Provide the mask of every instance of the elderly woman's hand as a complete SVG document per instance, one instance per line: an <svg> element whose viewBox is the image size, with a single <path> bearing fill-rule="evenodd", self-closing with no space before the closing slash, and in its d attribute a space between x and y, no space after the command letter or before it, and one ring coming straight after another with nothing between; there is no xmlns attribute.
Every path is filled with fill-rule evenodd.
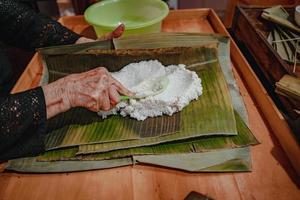
<svg viewBox="0 0 300 200"><path fill-rule="evenodd" d="M124 87L118 81L114 79L106 69L107 68L100 67L90 71L78 74L73 74L65 77L47 85L43 86L43 88L47 110L47 117L48 119L60 113L68 110L73 107L84 107L92 111L107 110L114 106L120 101L119 94L122 94L130 96L132 93Z"/></svg>
<svg viewBox="0 0 300 200"><path fill-rule="evenodd" d="M111 32L105 34L95 40L88 38L84 37L80 37L75 43L75 44L79 44L83 43L99 41L110 40L114 38L118 38L123 34L125 30L125 26L124 24L120 24L116 29Z"/></svg>
<svg viewBox="0 0 300 200"><path fill-rule="evenodd" d="M66 111L73 107L84 107L92 111L96 112L100 110L108 110L119 102L119 94L123 94L129 96L133 94L122 86L118 81L114 79L106 69L102 67L89 71L84 73L78 74L74 74L67 76L48 85L43 86L43 89L45 97L47 112L47 119L48 119L58 114ZM115 30L100 37L96 41L103 40L107 40L120 37L123 33L125 29L125 25L120 24ZM94 42L95 40L83 37L80 37L75 43L77 44L89 42Z"/></svg>

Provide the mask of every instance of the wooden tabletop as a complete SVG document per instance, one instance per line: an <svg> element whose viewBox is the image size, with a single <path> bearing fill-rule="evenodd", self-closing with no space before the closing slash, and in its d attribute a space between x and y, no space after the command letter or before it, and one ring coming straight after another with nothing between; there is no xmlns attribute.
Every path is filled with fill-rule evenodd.
<svg viewBox="0 0 300 200"><path fill-rule="evenodd" d="M233 42L231 46L231 57L234 68L234 75L237 81L249 115L250 129L262 144L252 147L252 157L253 171L244 173L190 173L169 169L151 166L139 165L92 171L71 173L41 174L25 174L4 172L0 173L0 199L101 199L183 199L193 190L217 199L300 199L300 191L296 183L299 179L296 172L300 166L296 158L299 158L299 147L294 141L284 120L275 108L267 94ZM199 32L228 34L216 14L209 9L172 11L163 23L163 31L170 32ZM14 88L13 92L21 91L34 87L38 84L41 70L37 56L35 56ZM68 17L61 20L62 23L77 32L88 34L89 27L84 21L81 15L76 17ZM296 161L290 162L288 158L295 158ZM4 165L0 166L0 172L4 167ZM271 127L270 122L276 124Z"/></svg>

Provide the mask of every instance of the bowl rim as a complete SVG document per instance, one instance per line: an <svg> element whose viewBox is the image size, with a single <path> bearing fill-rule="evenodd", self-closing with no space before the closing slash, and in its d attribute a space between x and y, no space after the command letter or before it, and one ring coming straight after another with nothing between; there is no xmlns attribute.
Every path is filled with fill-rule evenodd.
<svg viewBox="0 0 300 200"><path fill-rule="evenodd" d="M134 29L145 27L153 25L159 22L166 17L169 13L169 8L167 4L164 1L160 0L153 0L151 1L155 1L164 7L163 13L162 15L151 20L146 22L139 25L127 26L125 24L125 30L129 30ZM97 22L94 21L89 18L89 14L90 10L97 6L98 6L115 3L120 1L122 0L106 0L96 3L93 4L86 9L84 13L84 17L87 22L91 25L95 26L99 26L111 29L113 29L117 27L114 25L110 25L104 24Z"/></svg>

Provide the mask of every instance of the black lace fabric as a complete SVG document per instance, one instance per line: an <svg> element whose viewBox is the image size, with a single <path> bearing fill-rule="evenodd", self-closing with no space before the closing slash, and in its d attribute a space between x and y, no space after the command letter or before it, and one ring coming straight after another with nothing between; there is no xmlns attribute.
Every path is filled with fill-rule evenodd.
<svg viewBox="0 0 300 200"><path fill-rule="evenodd" d="M0 161L13 158L24 156L34 155L44 150L44 139L46 132L46 109L44 95L41 87L35 89L4 97L0 97ZM21 3L16 0L0 0L0 40L4 43L11 45L28 49L33 49L41 47L74 43L80 36L69 30L58 23L45 16L38 14L31 10ZM0 59L0 71L5 71L5 62Z"/></svg>
<svg viewBox="0 0 300 200"><path fill-rule="evenodd" d="M80 36L61 25L57 22L44 15L36 13L36 12L30 9L25 5L15 0L0 0L0 36L1 40L7 44L20 47L27 49L33 49L41 47L58 45L67 44L71 44L75 42Z"/></svg>
<svg viewBox="0 0 300 200"><path fill-rule="evenodd" d="M34 154L39 152L44 149L44 140L46 129L46 111L43 91L41 87L27 91L11 95L6 98L0 100L0 106L0 160L3 160L20 156L26 156Z"/></svg>

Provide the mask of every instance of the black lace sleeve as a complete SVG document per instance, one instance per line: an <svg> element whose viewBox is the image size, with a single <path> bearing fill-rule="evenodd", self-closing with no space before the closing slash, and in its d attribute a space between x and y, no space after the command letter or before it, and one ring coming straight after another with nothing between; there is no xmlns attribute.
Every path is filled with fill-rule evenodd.
<svg viewBox="0 0 300 200"><path fill-rule="evenodd" d="M44 96L43 91L41 87L17 94L10 95L6 98L0 100L0 161L13 158L32 155L40 152L44 150L44 139L46 131L46 109Z"/></svg>
<svg viewBox="0 0 300 200"><path fill-rule="evenodd" d="M30 9L25 5L15 0L0 0L0 39L6 43L14 46L21 47L27 49L33 49L41 47L58 45L67 44L71 44L75 42L80 36L66 28L57 22L41 14L39 14Z"/></svg>

